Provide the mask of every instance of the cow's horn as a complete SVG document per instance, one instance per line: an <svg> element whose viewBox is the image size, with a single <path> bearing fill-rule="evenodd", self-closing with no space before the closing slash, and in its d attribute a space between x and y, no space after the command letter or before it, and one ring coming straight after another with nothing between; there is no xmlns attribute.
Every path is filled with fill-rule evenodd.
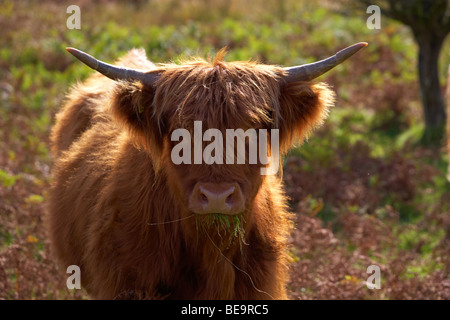
<svg viewBox="0 0 450 320"><path fill-rule="evenodd" d="M289 73L282 79L287 83L299 81L310 81L320 76L344 61L354 54L362 48L368 45L366 42L360 42L344 49L332 56L323 60L308 64L298 66L283 68Z"/></svg>
<svg viewBox="0 0 450 320"><path fill-rule="evenodd" d="M152 86L159 77L159 75L139 70L115 66L101 61L84 52L74 48L66 48L66 50L82 62L91 68L101 73L107 77L114 80L137 80L141 81L145 85Z"/></svg>

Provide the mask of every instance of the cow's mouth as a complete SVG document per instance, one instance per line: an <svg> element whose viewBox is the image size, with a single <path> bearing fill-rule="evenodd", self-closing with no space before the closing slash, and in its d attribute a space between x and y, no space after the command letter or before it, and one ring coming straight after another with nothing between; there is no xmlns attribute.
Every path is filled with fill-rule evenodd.
<svg viewBox="0 0 450 320"><path fill-rule="evenodd" d="M232 215L220 213L211 213L209 214L196 214L196 223L197 229L203 233L204 231L209 235L213 233L218 235L223 241L227 241L229 246L234 240L238 240L240 244L245 243L244 239L245 237L245 219L243 213Z"/></svg>

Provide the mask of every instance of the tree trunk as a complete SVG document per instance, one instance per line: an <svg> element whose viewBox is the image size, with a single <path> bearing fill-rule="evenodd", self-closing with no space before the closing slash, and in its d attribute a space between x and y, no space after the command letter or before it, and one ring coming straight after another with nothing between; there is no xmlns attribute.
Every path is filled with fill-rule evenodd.
<svg viewBox="0 0 450 320"><path fill-rule="evenodd" d="M438 144L443 137L446 120L446 116L444 100L440 89L438 69L438 60L441 47L444 40L431 33L425 31L420 34L416 34L416 40L419 46L418 68L419 72L419 79L422 103L424 112L425 124L425 130L423 138L423 142L427 144Z"/></svg>

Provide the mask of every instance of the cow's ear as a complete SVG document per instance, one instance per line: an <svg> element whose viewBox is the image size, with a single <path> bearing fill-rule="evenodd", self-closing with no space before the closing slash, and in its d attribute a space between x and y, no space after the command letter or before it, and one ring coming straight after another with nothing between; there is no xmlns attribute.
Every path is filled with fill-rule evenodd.
<svg viewBox="0 0 450 320"><path fill-rule="evenodd" d="M281 117L280 124L280 148L282 152L286 152L296 142L302 143L314 129L321 125L327 116L330 108L334 105L335 99L335 93L324 83L312 84L304 82L295 82L284 85L281 89L280 106L280 113Z"/></svg>
<svg viewBox="0 0 450 320"><path fill-rule="evenodd" d="M164 128L164 124L160 117L156 117L153 108L154 88L145 86L139 82L127 82L120 81L116 85L111 109L114 119L126 129L133 142L138 148L142 148L149 152L155 160L161 155L163 146Z"/></svg>

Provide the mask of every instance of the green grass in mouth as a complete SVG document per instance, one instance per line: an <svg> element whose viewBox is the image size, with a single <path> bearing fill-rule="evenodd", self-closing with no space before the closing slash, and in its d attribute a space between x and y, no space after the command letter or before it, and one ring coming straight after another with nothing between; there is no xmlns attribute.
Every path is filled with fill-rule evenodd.
<svg viewBox="0 0 450 320"><path fill-rule="evenodd" d="M244 227L245 223L245 220L242 214L232 215L217 213L211 213L213 214L201 215L196 215L196 221L197 229L207 232L211 232L212 230L216 230L218 235L222 237L228 235L230 243L236 238L239 240L241 247L244 242L245 231Z"/></svg>

